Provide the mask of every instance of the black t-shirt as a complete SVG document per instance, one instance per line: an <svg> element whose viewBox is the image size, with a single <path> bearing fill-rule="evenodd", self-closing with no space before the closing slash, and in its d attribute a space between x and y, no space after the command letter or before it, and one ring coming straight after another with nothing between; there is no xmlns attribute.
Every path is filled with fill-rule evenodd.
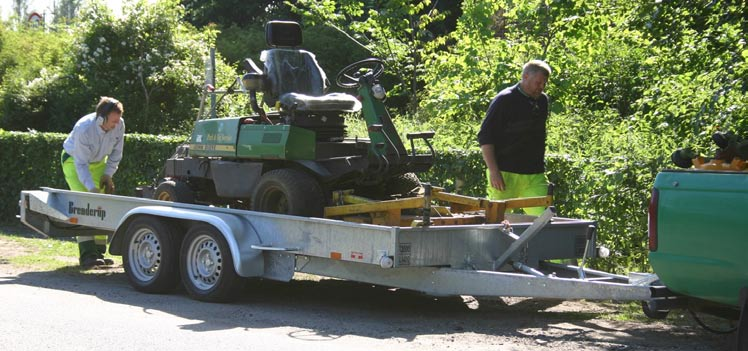
<svg viewBox="0 0 748 351"><path fill-rule="evenodd" d="M546 123L548 116L548 97L544 93L536 100L520 92L518 84L503 90L492 100L478 135L479 145L493 144L497 163L499 170L522 174L535 174L544 172L544 161L546 133Z"/></svg>

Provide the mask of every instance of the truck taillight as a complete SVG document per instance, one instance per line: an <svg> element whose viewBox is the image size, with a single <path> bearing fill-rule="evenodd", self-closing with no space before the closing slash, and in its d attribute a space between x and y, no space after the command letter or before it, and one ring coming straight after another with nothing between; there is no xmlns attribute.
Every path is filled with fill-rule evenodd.
<svg viewBox="0 0 748 351"><path fill-rule="evenodd" d="M653 187L649 206L648 227L649 249L651 251L656 251L658 247L657 228L657 211L659 196L659 191Z"/></svg>

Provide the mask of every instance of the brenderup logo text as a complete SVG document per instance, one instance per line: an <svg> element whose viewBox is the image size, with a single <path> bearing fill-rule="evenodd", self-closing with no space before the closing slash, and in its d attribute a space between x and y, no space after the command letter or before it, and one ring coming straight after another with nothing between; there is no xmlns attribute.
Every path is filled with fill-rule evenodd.
<svg viewBox="0 0 748 351"><path fill-rule="evenodd" d="M87 203L86 207L76 207L72 200L69 204L69 214L73 215L72 214L85 216L98 217L103 221L106 216L106 211L100 207L94 209L90 208L90 204Z"/></svg>

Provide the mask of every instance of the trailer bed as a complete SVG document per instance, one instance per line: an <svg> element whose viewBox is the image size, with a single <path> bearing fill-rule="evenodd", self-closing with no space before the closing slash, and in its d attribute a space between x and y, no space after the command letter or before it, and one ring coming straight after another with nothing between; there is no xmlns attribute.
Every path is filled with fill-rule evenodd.
<svg viewBox="0 0 748 351"><path fill-rule="evenodd" d="M324 218L310 218L121 196L44 189L21 192L20 211L21 222L41 233L52 237L103 234L110 235L110 254L123 256L128 277L136 289L152 293L149 278L160 279L158 268L180 266L184 282L199 289L186 289L198 300L220 300L231 294L214 291L224 276L212 276L202 272L216 267L216 259L231 258L230 263L220 267L239 277L252 277L288 281L299 272L414 290L434 295L511 296L571 299L649 300L652 296L653 275L621 276L579 267L549 263L550 260L581 259L583 263L597 254L594 221L554 217L551 208L539 217L506 215L504 223L405 227L350 222ZM158 229L168 232L168 242L182 242L180 247L162 248L141 238L164 238ZM145 259L156 249L161 250L159 266L150 267ZM205 246L191 244L192 239L206 241L225 244L226 252L220 252L221 245ZM144 230L155 232L143 237Z"/></svg>

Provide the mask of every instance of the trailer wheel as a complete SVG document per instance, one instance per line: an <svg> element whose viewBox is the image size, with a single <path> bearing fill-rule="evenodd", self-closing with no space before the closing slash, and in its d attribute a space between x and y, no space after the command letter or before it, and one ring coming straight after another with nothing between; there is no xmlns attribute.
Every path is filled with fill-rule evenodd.
<svg viewBox="0 0 748 351"><path fill-rule="evenodd" d="M183 284L190 296L197 300L211 302L227 302L233 300L243 285L243 279L239 277L234 268L232 256L225 238L214 226L206 224L197 224L192 227L186 235L181 248L180 266L183 279Z"/></svg>
<svg viewBox="0 0 748 351"><path fill-rule="evenodd" d="M165 293L174 289L179 283L178 261L176 247L174 243L174 236L170 228L162 221L154 217L140 217L131 222L127 227L123 260L124 269L130 283L136 290L147 293Z"/></svg>
<svg viewBox="0 0 748 351"><path fill-rule="evenodd" d="M276 169L263 174L256 188L251 201L252 209L256 211L304 216L312 216L321 217L323 213L324 202L322 189L316 179L300 171L289 169Z"/></svg>
<svg viewBox="0 0 748 351"><path fill-rule="evenodd" d="M157 200L166 201L185 203L194 203L194 193L187 184L181 181L169 180L165 180L158 185L153 194L153 198Z"/></svg>

